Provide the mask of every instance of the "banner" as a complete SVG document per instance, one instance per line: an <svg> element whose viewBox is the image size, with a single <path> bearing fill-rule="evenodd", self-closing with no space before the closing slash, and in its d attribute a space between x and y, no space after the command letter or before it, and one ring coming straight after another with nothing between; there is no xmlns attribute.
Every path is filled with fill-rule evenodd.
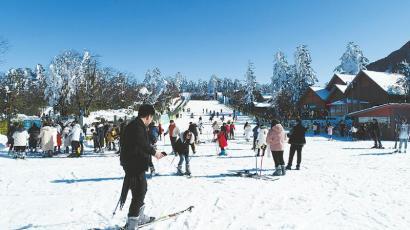
<svg viewBox="0 0 410 230"><path fill-rule="evenodd" d="M5 120L1 121L0 122L0 134L5 135L7 135L8 129L8 122Z"/></svg>

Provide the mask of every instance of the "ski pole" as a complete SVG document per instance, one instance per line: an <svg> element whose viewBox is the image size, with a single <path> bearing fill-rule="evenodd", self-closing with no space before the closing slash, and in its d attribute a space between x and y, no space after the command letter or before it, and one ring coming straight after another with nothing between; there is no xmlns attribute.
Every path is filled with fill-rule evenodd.
<svg viewBox="0 0 410 230"><path fill-rule="evenodd" d="M258 168L257 161L258 156L256 154L255 156L255 166L256 164L255 169L257 175Z"/></svg>
<svg viewBox="0 0 410 230"><path fill-rule="evenodd" d="M263 159L264 155L262 155L261 160L260 174L261 177L262 169Z"/></svg>
<svg viewBox="0 0 410 230"><path fill-rule="evenodd" d="M120 195L120 199L119 199L115 208L113 212L112 218L115 216L116 212L117 209L119 205L121 200L121 196Z"/></svg>

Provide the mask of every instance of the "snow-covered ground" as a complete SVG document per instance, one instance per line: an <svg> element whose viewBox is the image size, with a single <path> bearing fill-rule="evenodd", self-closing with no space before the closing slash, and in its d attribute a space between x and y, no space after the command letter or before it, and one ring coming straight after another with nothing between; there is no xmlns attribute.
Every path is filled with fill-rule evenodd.
<svg viewBox="0 0 410 230"><path fill-rule="evenodd" d="M369 141L352 142L346 141L329 141L323 137L307 137L307 144L303 150L303 161L300 171L288 171L287 175L276 181L266 181L247 178L228 177L223 175L240 169L255 169L255 160L251 145L243 139L243 123L250 118L240 117L237 126L237 139L229 142L228 157L218 157L216 143L208 142L197 146L197 153L191 157L192 178L174 176L178 159L173 160L173 155L154 162L160 175L148 180L149 189L146 198L146 212L151 215L158 216L179 210L194 204L193 212L153 225L146 229L219 229L408 229L410 225L410 169L410 154L391 154L391 149L369 149L373 143ZM3 144L0 156L0 229L84 229L99 227L108 229L112 226L124 225L130 201L130 194L124 209L112 218L112 212L119 198L123 174L118 157L114 153L96 154L89 151L85 156L76 159L63 157L47 158L29 158L25 160L14 160L9 158ZM200 115L203 108L228 111L230 110L214 101L190 101L187 106L196 115ZM264 157L262 174L272 174L273 162L271 157ZM188 113L176 122L182 128L187 128L190 120ZM211 137L209 122L201 138L208 141ZM170 153L169 136L159 147ZM383 142L384 146L391 147L393 143ZM289 145L285 152L285 162L287 160ZM208 121L209 117L205 116L203 120Z"/></svg>

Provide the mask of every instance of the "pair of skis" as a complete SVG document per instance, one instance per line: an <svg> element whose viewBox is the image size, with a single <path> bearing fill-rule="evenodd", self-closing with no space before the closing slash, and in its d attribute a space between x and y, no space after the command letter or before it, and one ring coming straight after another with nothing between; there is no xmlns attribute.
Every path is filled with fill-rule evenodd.
<svg viewBox="0 0 410 230"><path fill-rule="evenodd" d="M143 228L166 220L178 217L178 216L187 212L192 212L192 209L195 207L193 206L189 206L189 207L183 210L165 215L153 219L146 223L139 225L138 228ZM125 230L126 228L127 227L114 226L116 227L100 228L92 228L88 230L109 230L107 229L116 230Z"/></svg>
<svg viewBox="0 0 410 230"><path fill-rule="evenodd" d="M224 176L239 177L249 178L261 180L268 181L274 181L279 180L279 178L271 176L258 174L259 173L252 173L247 170L243 170L245 171L240 171L235 173L229 174L224 174Z"/></svg>

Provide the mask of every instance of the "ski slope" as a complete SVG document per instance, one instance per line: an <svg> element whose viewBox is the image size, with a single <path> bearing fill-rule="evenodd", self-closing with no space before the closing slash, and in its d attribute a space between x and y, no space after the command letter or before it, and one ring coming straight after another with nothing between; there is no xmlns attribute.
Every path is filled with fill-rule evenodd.
<svg viewBox="0 0 410 230"><path fill-rule="evenodd" d="M228 142L227 157L217 157L218 149L215 143L209 142L212 135L208 116L203 116L205 123L205 130L201 139L207 142L197 146L197 153L191 157L191 168L193 175L191 179L174 175L178 159L170 155L154 163L160 175L148 180L148 192L146 196L146 213L153 216L159 216L184 209L191 205L195 206L192 212L151 226L145 229L172 229L176 230L193 229L209 230L240 229L401 229L407 229L410 225L410 172L409 168L410 158L409 154L390 154L392 149L369 149L373 143L369 141L350 142L346 141L329 141L323 137L307 137L307 144L303 150L303 159L300 171L287 171L287 175L276 181L266 181L249 178L229 177L223 175L238 170L255 168L255 158L250 144L243 139L243 123L252 119L241 116L236 124L237 129L236 140ZM0 155L0 229L87 229L97 227L109 230L125 223L131 196L130 193L124 209L112 217L112 212L118 200L122 183L123 171L119 164L119 157L110 151L103 154L93 154L90 147L83 157L74 159L61 156L50 158L28 158L24 160L14 160L9 158L3 143ZM220 111L231 112L228 108L213 101L190 101L187 106L195 116L193 121L197 121L204 108ZM264 157L262 174L273 174L273 159L269 156ZM188 128L189 113L184 113L177 123L181 130ZM170 152L171 146L167 135L166 142L160 142L160 149ZM384 147L392 147L392 142L383 142ZM289 145L285 151L285 161L287 161Z"/></svg>

